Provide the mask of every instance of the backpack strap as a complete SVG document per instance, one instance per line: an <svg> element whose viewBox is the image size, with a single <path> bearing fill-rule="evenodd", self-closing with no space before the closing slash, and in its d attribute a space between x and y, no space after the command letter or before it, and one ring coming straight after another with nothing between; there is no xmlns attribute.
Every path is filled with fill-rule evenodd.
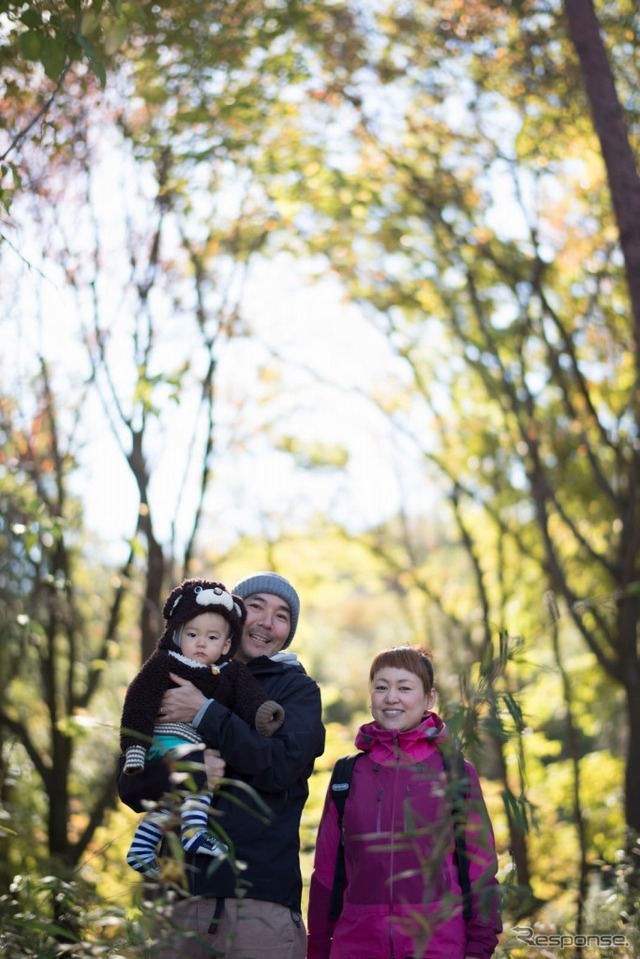
<svg viewBox="0 0 640 959"><path fill-rule="evenodd" d="M463 917L465 921L470 919L472 910L471 887L469 869L469 860L466 844L466 803L469 785L467 777L464 757L458 745L454 745L440 750L447 780L450 787L452 813L454 824L454 856L462 895Z"/></svg>
<svg viewBox="0 0 640 959"><path fill-rule="evenodd" d="M344 846L342 824L345 805L349 793L353 769L358 758L365 753L359 751L358 753L339 758L334 767L330 782L331 796L337 809L339 834L339 844L337 852L330 908L330 921L337 921L342 908L345 866Z"/></svg>

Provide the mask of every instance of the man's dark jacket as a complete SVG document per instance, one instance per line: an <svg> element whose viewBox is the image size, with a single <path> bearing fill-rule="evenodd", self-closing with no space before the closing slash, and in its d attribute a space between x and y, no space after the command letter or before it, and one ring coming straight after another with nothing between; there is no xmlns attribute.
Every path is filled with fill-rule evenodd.
<svg viewBox="0 0 640 959"><path fill-rule="evenodd" d="M207 856L185 856L191 894L224 898L237 897L239 881L248 898L279 903L299 912L301 908L302 883L299 859L299 830L302 811L308 795L308 782L315 760L324 750L325 731L322 724L320 689L293 655L286 650L274 658L260 657L247 665L268 696L284 707L285 721L272 738L261 736L245 722L227 708L214 701L210 703L197 728L206 744L219 750L226 763L226 777L238 779L252 787L269 810L268 821L262 808L246 790L226 785L220 788L215 800L216 820L232 842L234 857L248 866L236 877L228 863L221 864ZM146 764L144 773L134 777L118 774L118 787L121 800L136 811L143 811L142 799L155 800L171 789L167 767L162 759Z"/></svg>

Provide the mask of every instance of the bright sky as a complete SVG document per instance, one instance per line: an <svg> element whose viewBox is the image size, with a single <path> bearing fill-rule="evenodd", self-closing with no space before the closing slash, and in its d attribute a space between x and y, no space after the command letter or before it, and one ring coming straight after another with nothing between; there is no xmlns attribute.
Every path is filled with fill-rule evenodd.
<svg viewBox="0 0 640 959"><path fill-rule="evenodd" d="M336 280L309 285L302 266L283 254L274 260L258 262L243 296L242 311L250 336L230 343L219 355L215 479L209 496L207 521L223 545L242 532L259 532L266 523L300 523L322 512L356 530L392 516L401 504L411 512L427 512L429 492L419 452L363 395L401 393L408 377L384 337L356 307L345 303ZM0 279L6 289L0 327L5 346L0 364L4 388L16 394L22 389L22 407L28 410L32 395L28 380L39 350L55 365L59 395L71 401L89 370L86 354L77 344L79 323L90 326L93 307L87 282L96 238L108 288L97 289L102 328L115 331L109 342L111 364L123 397L132 391L131 322L138 304L123 292L130 287L129 237L139 229L142 246L148 237L154 190L138 166L132 165L118 134L99 124L89 128L93 185L90 205L85 202L81 180L66 177L57 212L70 210L72 220L49 225L46 207L22 218L16 206L17 227L10 237L15 248L0 246ZM94 393L82 403L81 466L76 479L89 525L112 544L134 532L138 492ZM159 520L158 535L166 542L178 499L184 536L188 528L201 467L199 455L190 464L185 492L181 493L194 396L183 395L180 405L165 403L146 450L150 457L154 514ZM344 446L350 453L345 468L303 470L274 446L279 435L293 435L305 442ZM202 230L222 216L233 217L243 185L237 171L231 170L227 189L211 195L206 182L194 202ZM160 311L165 345L159 347L155 370L164 371L179 362L187 335L185 318L166 301ZM65 266L89 292L78 303L70 298ZM50 258L51 251L75 246L75 257ZM429 426L423 416L412 421L423 437ZM40 176L56 190L56 177L44 168ZM458 124L466 122L458 92ZM277 427L267 434L261 428L275 420ZM210 176L205 166L199 168L199 178ZM393 108L384 121L393 127ZM384 101L373 102L377 111L384 110Z"/></svg>
<svg viewBox="0 0 640 959"><path fill-rule="evenodd" d="M425 513L431 506L420 456L414 446L364 397L407 392L408 376L384 337L356 306L346 304L336 279L310 284L304 270L316 264L301 264L282 253L273 260L256 261L243 297L242 312L249 336L232 341L220 351L217 375L216 448L213 485L208 498L207 522L223 546L242 532L260 532L266 524L299 524L322 512L354 529L370 526L396 513L401 503L408 511ZM130 236L139 234L142 252L149 236L154 193L139 166L132 165L120 141L98 126L94 135L91 204L86 202L81 181L66 176L55 220L44 205L23 215L15 204L16 226L7 244L0 245L0 280L7 290L0 328L5 346L0 362L3 388L21 397L21 406L27 411L33 399L29 379L37 365L37 353L44 353L56 371L58 395L65 401L74 401L90 371L85 350L78 342L80 325L92 326L92 255L96 247L103 264L96 289L101 329L109 331L109 360L126 407L133 384L131 332L138 304L131 294ZM117 543L134 532L138 500L134 482L93 389L82 403L80 469L75 480L89 526L108 542ZM200 455L189 465L187 485L181 494L187 447L195 407L193 395L182 395L180 404L165 402L147 446L152 476L152 500L160 538L167 541L178 500L183 539L189 529L201 466ZM157 346L154 371L166 373L185 358L193 317L173 307L165 290L163 303L153 305L162 340ZM302 470L274 445L280 435L297 437L303 442L343 446L350 452L345 468ZM230 189L214 196L204 189L193 201L200 219L194 235L219 218L236 216L237 173L230 170ZM85 292L74 300L69 287L70 275ZM416 425L423 435L428 428L423 415ZM260 428L276 422L268 435Z"/></svg>
<svg viewBox="0 0 640 959"><path fill-rule="evenodd" d="M274 261L258 263L246 290L242 309L252 336L231 342L221 354L218 372L218 449L203 541L215 531L216 542L224 548L241 532L258 532L304 523L310 516L325 512L354 530L391 516L402 502L418 511L426 491L417 453L363 394L400 387L405 374L386 341L356 307L345 303L336 280L310 284L289 256L281 255ZM14 265L20 284L19 304L2 319L2 331L9 349L4 351L2 362L4 388L22 389L25 406L29 403L28 372L33 370L37 351L42 350L57 367L59 390L87 374L85 353L75 345L77 319L64 308L65 294L55 283L34 281L33 272ZM83 450L75 487L84 500L87 524L113 546L134 531L138 498L131 475L119 452L95 396L83 404ZM166 541L182 479L192 405L187 395L180 405L166 404L151 450L153 514L161 520L158 534ZM290 456L274 449L273 436L261 434L258 427L275 419L278 434L298 436L303 442L345 446L350 456L344 469L299 469ZM181 508L186 536L201 466L198 456L191 466ZM279 376L268 404L257 400L270 383L258 379L259 367ZM248 443L237 445L237 432L252 434ZM122 354L122 369L130 364L130 357ZM4 271L12 268L5 250ZM116 368L120 365L117 354L111 356ZM34 320L42 312L43 322Z"/></svg>
<svg viewBox="0 0 640 959"><path fill-rule="evenodd" d="M252 339L230 344L220 360L219 377L221 403L218 435L221 451L217 459L212 512L216 535L229 542L238 530L259 531L269 516L273 523L303 522L317 512L327 512L353 529L375 523L395 512L403 496L415 500L418 471L407 441L396 435L386 420L360 392L385 384L396 365L385 342L357 310L342 303L338 286L328 281L312 288L293 272L289 260L261 265L247 291L244 311L253 332ZM277 432L298 437L304 442L343 446L350 451L345 469L298 470L290 457L274 449L272 437L254 432L261 423L276 417ZM251 391L257 368L266 365L282 377L269 404L255 405L261 384ZM251 442L224 453L227 438L232 438L238 425L234 420L238 396L243 404L242 427L253 432ZM168 491L177 484L178 473L164 456L156 487ZM117 502L128 499L111 489L112 516L122 511ZM171 433L178 434L181 427L176 422ZM100 510L96 510L94 522L100 523ZM126 475L124 488L132 482ZM395 375L402 375L398 364Z"/></svg>

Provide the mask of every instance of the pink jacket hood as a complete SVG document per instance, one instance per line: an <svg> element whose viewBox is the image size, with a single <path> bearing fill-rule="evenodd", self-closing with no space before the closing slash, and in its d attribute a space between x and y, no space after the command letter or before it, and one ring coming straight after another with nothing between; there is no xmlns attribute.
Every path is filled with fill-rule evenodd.
<svg viewBox="0 0 640 959"><path fill-rule="evenodd" d="M436 713L430 712L419 725L406 731L386 730L376 722L369 722L361 726L356 736L355 744L358 749L369 753L375 763L402 762L414 763L423 761L431 755L448 735L445 724Z"/></svg>

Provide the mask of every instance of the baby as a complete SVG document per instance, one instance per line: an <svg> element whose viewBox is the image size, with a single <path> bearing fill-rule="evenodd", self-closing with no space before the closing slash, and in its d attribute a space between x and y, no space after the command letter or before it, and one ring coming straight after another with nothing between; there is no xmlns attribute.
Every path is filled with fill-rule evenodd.
<svg viewBox="0 0 640 959"><path fill-rule="evenodd" d="M194 755L185 753L185 744L194 744L196 753L204 748L198 732L190 723L157 723L163 692L175 685L168 674L173 673L192 682L206 697L228 707L263 735L270 736L283 724L284 711L277 703L268 700L261 686L244 665L232 659L238 645L246 616L243 600L227 591L222 583L189 578L171 592L164 605L165 629L154 651L128 687L121 720L121 746L125 757L123 772L132 775L142 771L146 760L173 753L186 762L198 761ZM181 837L185 851L219 857L226 855L228 848L208 831L208 817L212 797L206 790L205 771L193 774L198 792L184 798L181 809ZM156 851L162 836L163 813L149 813L139 824L127 856L128 865L151 878L158 875Z"/></svg>

